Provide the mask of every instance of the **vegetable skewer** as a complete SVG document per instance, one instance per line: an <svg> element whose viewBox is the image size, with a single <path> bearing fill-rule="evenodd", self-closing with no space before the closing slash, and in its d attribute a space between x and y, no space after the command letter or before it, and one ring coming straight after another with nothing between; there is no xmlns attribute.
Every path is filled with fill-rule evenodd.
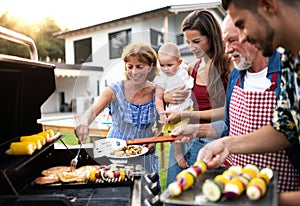
<svg viewBox="0 0 300 206"><path fill-rule="evenodd" d="M181 194L183 192L181 191L187 190L192 187L195 183L198 176L203 173L206 172L207 168L207 166L205 162L201 161L196 161L192 166L184 170L177 174L176 179L174 182L169 185L167 189L172 196L177 196Z"/></svg>

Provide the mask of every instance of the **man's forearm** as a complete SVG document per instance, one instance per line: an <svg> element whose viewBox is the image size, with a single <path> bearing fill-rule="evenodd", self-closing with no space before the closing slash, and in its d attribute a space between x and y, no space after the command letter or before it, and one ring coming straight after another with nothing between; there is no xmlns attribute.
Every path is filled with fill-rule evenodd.
<svg viewBox="0 0 300 206"><path fill-rule="evenodd" d="M214 128L213 128L211 124L199 124L197 136L199 137L212 138L216 138L218 137L216 132Z"/></svg>
<svg viewBox="0 0 300 206"><path fill-rule="evenodd" d="M300 201L300 191L295 191L291 192L284 192L279 194L279 205L282 206L298 206Z"/></svg>
<svg viewBox="0 0 300 206"><path fill-rule="evenodd" d="M253 132L243 135L239 136L225 137L222 140L228 149L231 155L235 153L239 154L243 153L246 154L253 153L257 153L276 152L284 149L290 146L291 145L283 133L279 132L276 130L271 126L265 126Z"/></svg>

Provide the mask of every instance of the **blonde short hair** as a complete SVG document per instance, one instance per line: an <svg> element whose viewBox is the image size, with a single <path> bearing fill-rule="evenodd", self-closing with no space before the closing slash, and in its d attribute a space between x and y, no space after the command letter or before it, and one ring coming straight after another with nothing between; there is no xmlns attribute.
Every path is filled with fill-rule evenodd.
<svg viewBox="0 0 300 206"><path fill-rule="evenodd" d="M173 56L179 59L181 58L180 51L178 47L175 43L169 42L164 43L160 48L159 47L158 54L161 54Z"/></svg>

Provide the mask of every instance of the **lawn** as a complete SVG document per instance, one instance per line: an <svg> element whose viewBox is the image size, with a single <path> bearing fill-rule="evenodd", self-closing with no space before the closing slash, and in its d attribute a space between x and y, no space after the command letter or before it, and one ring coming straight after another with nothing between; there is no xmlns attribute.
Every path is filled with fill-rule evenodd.
<svg viewBox="0 0 300 206"><path fill-rule="evenodd" d="M167 170L168 166L168 159L170 143L162 143L164 144L158 143L156 147L157 155L159 156L160 166L160 173L159 171L161 187L162 191L164 191L166 187ZM78 144L78 140L77 139L73 133L61 132L61 133L66 136L63 139L64 142L71 145L75 145ZM91 141L88 138L87 142Z"/></svg>

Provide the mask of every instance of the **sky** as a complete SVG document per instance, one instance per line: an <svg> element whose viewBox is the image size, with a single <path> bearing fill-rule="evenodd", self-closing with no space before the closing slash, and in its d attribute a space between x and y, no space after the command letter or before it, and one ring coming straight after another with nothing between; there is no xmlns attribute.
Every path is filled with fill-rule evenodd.
<svg viewBox="0 0 300 206"><path fill-rule="evenodd" d="M53 0L49 1L41 0L0 0L0 15L8 11L13 16L22 19L28 23L38 23L46 17L52 17L57 23L59 27L63 30L67 28L71 30L89 26L124 17L170 5L174 5L199 3L202 0L107 0L109 1L103 0ZM204 0L207 2L216 0Z"/></svg>

